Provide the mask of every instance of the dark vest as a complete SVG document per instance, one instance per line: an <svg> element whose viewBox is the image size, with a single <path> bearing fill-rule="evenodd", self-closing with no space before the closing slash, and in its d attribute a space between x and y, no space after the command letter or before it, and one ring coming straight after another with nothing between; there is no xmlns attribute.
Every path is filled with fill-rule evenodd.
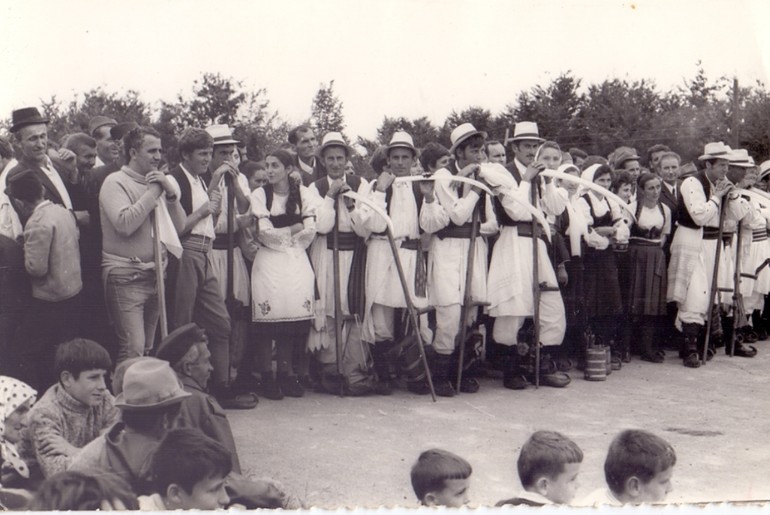
<svg viewBox="0 0 770 515"><path fill-rule="evenodd" d="M462 237L469 238L472 226L472 221L461 225L457 225L450 220L449 225L435 233L441 239L448 237ZM479 223L486 223L486 193L482 191L477 206L480 206L479 217ZM452 160L447 167L447 170L454 176L459 176L459 168L456 161ZM456 183L452 183L452 187L458 184ZM458 197L460 196L458 192Z"/></svg>
<svg viewBox="0 0 770 515"><path fill-rule="evenodd" d="M678 196L677 213L677 220L679 225L694 229L698 229L700 226L695 223L686 206L681 191ZM701 171L693 176L702 186L707 199L711 196L711 185L707 177L705 171Z"/></svg>
<svg viewBox="0 0 770 515"><path fill-rule="evenodd" d="M270 215L269 217L271 222L275 228L282 228L289 227L297 223L303 223L302 210L302 202L300 197L295 213L287 213L279 215ZM271 184L266 184L263 188L265 192L266 203L266 207L269 213L271 210L274 192Z"/></svg>
<svg viewBox="0 0 770 515"><path fill-rule="evenodd" d="M654 240L660 239L663 229L665 226L666 216L665 211L661 202L657 202L657 206L664 220L664 224L661 228L654 227L647 229L642 229L635 223L632 224L630 230L630 236L635 237ZM641 213L642 207L641 202L637 202L637 208L635 214L636 219L638 220Z"/></svg>
<svg viewBox="0 0 770 515"><path fill-rule="evenodd" d="M329 183L327 177L322 177L314 182L314 183L319 194L322 198L326 196L328 192L329 188ZM361 180L360 176L352 175L347 175L346 180L345 178L347 184L354 192L358 192L361 184Z"/></svg>
<svg viewBox="0 0 770 515"><path fill-rule="evenodd" d="M603 216L599 217L596 215L591 201L588 193L581 196L588 204L591 216L593 220L593 227L608 227L613 225L611 209L606 212ZM608 202L605 198L602 202Z"/></svg>
<svg viewBox="0 0 770 515"><path fill-rule="evenodd" d="M192 199L191 186L189 180L179 164L168 173L175 178L180 188L180 203L185 212L188 216L193 212L192 205Z"/></svg>

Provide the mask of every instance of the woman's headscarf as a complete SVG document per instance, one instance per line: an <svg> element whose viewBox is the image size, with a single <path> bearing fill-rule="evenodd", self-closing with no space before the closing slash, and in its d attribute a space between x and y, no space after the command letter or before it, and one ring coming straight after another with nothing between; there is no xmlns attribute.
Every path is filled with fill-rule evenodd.
<svg viewBox="0 0 770 515"><path fill-rule="evenodd" d="M9 464L20 475L25 478L29 478L29 470L23 459L19 455L14 443L6 441L4 436L7 418L19 407L31 399L35 399L37 392L31 387L25 383L14 378L6 376L0 376L0 453L3 461Z"/></svg>

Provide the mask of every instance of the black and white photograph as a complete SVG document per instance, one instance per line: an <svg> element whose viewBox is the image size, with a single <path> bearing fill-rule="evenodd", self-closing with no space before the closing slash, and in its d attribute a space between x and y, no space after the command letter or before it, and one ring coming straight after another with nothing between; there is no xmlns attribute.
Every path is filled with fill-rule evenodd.
<svg viewBox="0 0 770 515"><path fill-rule="evenodd" d="M770 41L770 4L765 0L357 0L136 0L128 2L0 0L0 485L0 511L412 509L704 506L716 503L759 505L770 500Z"/></svg>

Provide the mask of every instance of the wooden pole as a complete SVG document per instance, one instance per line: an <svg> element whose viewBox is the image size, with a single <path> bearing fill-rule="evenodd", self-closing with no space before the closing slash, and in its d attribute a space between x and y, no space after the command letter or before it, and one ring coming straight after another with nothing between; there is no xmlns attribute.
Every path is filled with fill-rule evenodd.
<svg viewBox="0 0 770 515"><path fill-rule="evenodd" d="M339 195L335 199L335 218L332 235L333 241L333 267L335 330L336 362L338 375L340 379L340 396L344 395L344 386L342 366L343 354L343 344L342 340L343 324L343 316L341 304L341 281L340 266L339 243L339 227L340 205L341 199Z"/></svg>
<svg viewBox="0 0 770 515"><path fill-rule="evenodd" d="M459 335L459 354L456 386L456 390L459 395L464 365L464 356L467 334L467 326L466 321L470 309L472 309L472 295L473 271L475 259L476 240L478 235L479 225L479 204L485 200L485 196L481 195L472 213L471 231L468 254L466 263L465 288L463 302L461 307Z"/></svg>
<svg viewBox="0 0 770 515"><path fill-rule="evenodd" d="M168 324L166 308L164 274L162 254L162 244L160 238L158 211L157 206L152 214L153 222L153 232L154 254L155 269L159 311L159 315L161 338L165 338L168 334Z"/></svg>

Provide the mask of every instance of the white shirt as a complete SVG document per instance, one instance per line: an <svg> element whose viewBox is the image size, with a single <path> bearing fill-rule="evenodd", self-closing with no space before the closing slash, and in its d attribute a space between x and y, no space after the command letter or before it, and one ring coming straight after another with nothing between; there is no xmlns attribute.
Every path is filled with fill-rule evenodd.
<svg viewBox="0 0 770 515"><path fill-rule="evenodd" d="M40 168L53 184L55 187L65 206L69 210L73 210L72 202L62 179L58 172L54 169L50 159L47 158L46 166Z"/></svg>
<svg viewBox="0 0 770 515"><path fill-rule="evenodd" d="M304 172L310 175L314 174L314 167L310 165L308 165L300 158L297 159L300 169Z"/></svg>
<svg viewBox="0 0 770 515"><path fill-rule="evenodd" d="M179 165L190 183L191 193L192 211L194 212L210 201L208 194L202 180L198 177L189 173L183 165ZM211 238L215 237L213 218L211 214L199 220L197 224L191 229L190 234L194 234Z"/></svg>

